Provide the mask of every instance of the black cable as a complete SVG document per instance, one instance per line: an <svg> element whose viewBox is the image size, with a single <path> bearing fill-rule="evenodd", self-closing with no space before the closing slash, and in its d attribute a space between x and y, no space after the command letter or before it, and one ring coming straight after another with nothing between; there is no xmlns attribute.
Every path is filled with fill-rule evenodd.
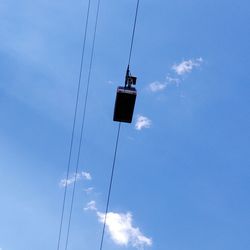
<svg viewBox="0 0 250 250"><path fill-rule="evenodd" d="M113 161L111 174L108 192L106 207L104 220L103 224L103 228L101 238L100 246L99 250L102 250L103 246L104 235L105 233L107 216L109 209L110 198L111 194L113 181L114 173L115 168L116 158L118 147L119 138L120 134L121 122L119 122L118 130L117 135L115 147L115 149ZM130 47L128 64L127 73L128 74L129 67L131 59L131 57L133 49L134 40L136 28L138 13L140 0L137 0L137 4L136 9L134 21L132 34L131 43Z"/></svg>
<svg viewBox="0 0 250 250"><path fill-rule="evenodd" d="M68 161L67 168L66 181L64 191L62 207L60 222L58 239L57 246L57 250L61 249L60 248L61 237L62 233L62 229L64 217L65 207L67 192L68 181L69 177L70 165L71 161L74 138L76 124L77 110L78 112L79 97L81 86L82 71L83 65L83 61L85 53L86 41L88 26L89 18L90 6L91 0L89 0L88 5L86 21L85 25L85 29L83 39L83 43L81 56L80 69L78 83L76 98L74 114L72 130L71 134L71 138L70 145Z"/></svg>
<svg viewBox="0 0 250 250"><path fill-rule="evenodd" d="M70 211L66 237L65 250L67 250L70 232L70 228L71 224L72 216L74 201L76 185L77 176L79 167L79 163L82 145L82 139L83 139L86 114L88 99L89 90L93 63L95 46L96 36L98 23L100 8L100 0L98 0L98 3L96 12L95 25L93 37L92 45L90 62L89 67L87 83L87 87L85 97L83 113L81 125L80 139L79 144L77 157L77 161L74 176L75 176L74 181L73 190L71 200Z"/></svg>
<svg viewBox="0 0 250 250"><path fill-rule="evenodd" d="M114 156L113 161L111 174L109 186L107 201L106 206L105 215L103 225L102 235L101 237L100 250L102 250L104 237L106 225L107 216L109 208L110 198L112 187L114 174L116 159L117 152L119 139L120 134L121 122L119 122L118 130L117 135L115 147Z"/></svg>
<svg viewBox="0 0 250 250"><path fill-rule="evenodd" d="M134 38L135 34L137 21L138 13L139 8L140 0L137 0L137 3L135 15L133 27L132 37L131 39L131 43L129 55L128 65L130 65L131 58L133 47L134 42Z"/></svg>

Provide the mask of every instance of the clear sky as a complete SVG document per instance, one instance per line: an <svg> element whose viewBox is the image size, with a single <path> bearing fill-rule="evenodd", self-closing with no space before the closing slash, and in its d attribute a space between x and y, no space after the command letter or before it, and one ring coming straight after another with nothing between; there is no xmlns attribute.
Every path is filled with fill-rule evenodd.
<svg viewBox="0 0 250 250"><path fill-rule="evenodd" d="M103 249L202 250L250 250L250 153L249 149L250 131L250 77L249 73L250 63L250 2L246 0L235 1L229 0L141 0L133 54L131 64L131 72L138 77L137 87L138 95L132 124L122 124L115 174ZM56 250L68 154L81 52L84 21L86 17L87 1L0 0L0 181L0 250ZM109 179L118 124L112 121L116 87L123 84L128 56L133 18L136 4L136 0L101 0L101 6L87 110L83 143L68 250L90 250L99 249ZM74 176L75 161L86 81L97 0L92 0L89 28L83 74L80 107L77 120L76 135L70 178ZM66 227L63 227L61 249L64 249ZM68 182L69 195L72 190L72 178ZM69 200L68 196L65 220L68 216Z"/></svg>

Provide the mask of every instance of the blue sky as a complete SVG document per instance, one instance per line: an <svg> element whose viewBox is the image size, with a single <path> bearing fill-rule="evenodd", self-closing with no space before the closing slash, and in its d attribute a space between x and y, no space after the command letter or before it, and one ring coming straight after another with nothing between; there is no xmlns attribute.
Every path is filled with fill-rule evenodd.
<svg viewBox="0 0 250 250"><path fill-rule="evenodd" d="M133 123L122 125L115 176L103 249L208 250L250 249L250 180L250 168L249 150L250 128L249 97L250 37L247 26L250 21L250 2L245 0L237 1L186 0L154 1L145 0L141 2L131 66L132 73L138 77L137 88L138 94ZM56 249L60 215L69 146L81 52L83 28L87 6L87 1L1 0L0 5L0 112L1 116L0 135L0 176L1 180L0 197L0 250L51 250ZM100 14L84 135L69 245L68 249L98 249L100 241L107 191L118 123L112 121L116 87L123 84L128 54L134 12L136 0L120 1L101 1ZM83 103L93 30L96 1L92 0L92 5L84 66L80 107ZM73 176L80 125L81 108L78 115L76 138L70 176ZM68 183L69 195L72 190L72 183ZM63 250L65 231L64 227L62 245ZM69 210L67 199L66 219Z"/></svg>

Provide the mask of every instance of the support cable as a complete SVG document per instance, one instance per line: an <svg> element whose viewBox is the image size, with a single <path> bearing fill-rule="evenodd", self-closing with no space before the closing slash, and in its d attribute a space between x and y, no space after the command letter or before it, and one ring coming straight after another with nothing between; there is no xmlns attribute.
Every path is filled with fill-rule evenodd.
<svg viewBox="0 0 250 250"><path fill-rule="evenodd" d="M112 189L113 180L115 168L116 159L118 147L119 139L120 136L121 122L119 122L117 135L115 147L114 156L112 165L112 169L110 179L108 193L106 206L105 215L104 219L102 232L100 246L99 250L102 250L103 246L103 242L105 233L106 226L107 216L109 209L110 198ZM129 66L131 61L131 56L132 56L134 40L136 28L138 13L140 0L137 0L135 15L133 26L132 36L131 41L128 60L128 66L127 70L129 70Z"/></svg>
<svg viewBox="0 0 250 250"><path fill-rule="evenodd" d="M91 55L88 73L87 86L85 97L83 113L81 125L80 139L79 144L77 158L76 166L74 176L74 182L70 206L70 211L67 229L66 241L65 246L65 250L67 250L69 240L71 223L72 219L72 215L74 203L75 194L77 177L79 167L79 163L81 152L83 138L84 134L84 130L86 117L86 113L88 101L89 88L90 86L92 69L94 56L96 37L99 17L100 7L100 0L98 0L97 10L96 11L95 24L93 38L91 51Z"/></svg>
<svg viewBox="0 0 250 250"><path fill-rule="evenodd" d="M117 135L115 147L114 153L114 157L113 159L111 175L110 180L108 192L107 202L106 204L105 215L104 220L102 233L100 246L100 250L102 250L103 246L104 235L105 233L106 224L107 216L109 208L110 199L112 188L114 174L116 159L117 152L118 148L119 138L120 136L121 122L119 122Z"/></svg>
<svg viewBox="0 0 250 250"><path fill-rule="evenodd" d="M139 9L140 0L137 0L136 10L135 15L134 21L132 34L131 41L130 50L129 54L128 65L130 65L131 58L133 49L134 41L135 34L137 22L138 13Z"/></svg>
<svg viewBox="0 0 250 250"><path fill-rule="evenodd" d="M83 41L81 57L80 68L79 74L77 91L76 98L74 113L73 123L72 128L71 136L69 153L67 166L66 181L64 191L62 206L60 221L59 232L57 246L57 250L59 250L61 241L63 222L64 220L65 206L67 194L67 190L69 175L71 160L72 156L72 152L74 140L75 133L76 121L77 114L79 102L79 98L81 87L82 71L83 65L83 61L85 53L86 41L88 28L91 0L89 0L88 3L87 11L87 15L85 24L85 28L83 37Z"/></svg>

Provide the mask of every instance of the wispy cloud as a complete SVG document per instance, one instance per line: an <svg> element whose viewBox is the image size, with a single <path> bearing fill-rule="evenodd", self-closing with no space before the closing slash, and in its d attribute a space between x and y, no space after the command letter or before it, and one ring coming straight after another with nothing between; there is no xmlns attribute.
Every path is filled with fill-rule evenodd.
<svg viewBox="0 0 250 250"><path fill-rule="evenodd" d="M88 181L92 179L91 174L87 172L84 172L83 170L83 172L75 174L73 174L70 178L66 179L62 179L59 184L60 187L63 187L68 186L72 184L77 181L84 180L88 180Z"/></svg>
<svg viewBox="0 0 250 250"><path fill-rule="evenodd" d="M152 123L152 121L148 118L144 116L140 115L138 115L136 120L135 129L138 130L142 130L144 128L150 128Z"/></svg>
<svg viewBox="0 0 250 250"><path fill-rule="evenodd" d="M193 59L185 60L178 64L174 64L172 67L172 68L176 73L178 75L183 75L187 73L189 73L195 68L200 67L203 61L203 59L201 58L196 58L198 59Z"/></svg>
<svg viewBox="0 0 250 250"><path fill-rule="evenodd" d="M174 85L177 87L179 87L180 83L184 80L181 76L186 75L184 74L190 73L192 72L194 68L196 68L200 67L203 62L203 60L200 56L200 58L194 59L184 60L180 63L179 64L175 64L170 68L178 75L170 76L174 74L168 73L165 80L161 81L159 81L157 80L149 84L147 88L149 91L154 93L163 91L170 85Z"/></svg>
<svg viewBox="0 0 250 250"><path fill-rule="evenodd" d="M92 180L91 174L87 172L82 172L81 174L84 179L88 180Z"/></svg>
<svg viewBox="0 0 250 250"><path fill-rule="evenodd" d="M176 85L178 87L181 81L181 79L174 77L170 77L169 74L166 78L166 80L161 82L159 81L155 81L149 84L147 88L150 92L156 93L157 92L161 92L165 90L169 85Z"/></svg>
<svg viewBox="0 0 250 250"><path fill-rule="evenodd" d="M107 84L113 85L115 83L111 80L109 80L108 79Z"/></svg>
<svg viewBox="0 0 250 250"><path fill-rule="evenodd" d="M179 85L181 81L181 79L169 76L167 76L166 79L166 85L175 84L176 86L180 86Z"/></svg>
<svg viewBox="0 0 250 250"><path fill-rule="evenodd" d="M87 187L89 188L85 188L84 191L87 195L88 194L92 193L92 192L94 189L94 187Z"/></svg>
<svg viewBox="0 0 250 250"><path fill-rule="evenodd" d="M97 211L96 204L96 202L94 201L89 201L91 202L87 203L86 207L83 209L86 211L90 210L93 211Z"/></svg>
<svg viewBox="0 0 250 250"><path fill-rule="evenodd" d="M165 89L167 85L166 83L162 83L158 81L156 81L151 83L150 83L148 88L150 88L148 89L152 92L157 92L161 91Z"/></svg>
<svg viewBox="0 0 250 250"><path fill-rule="evenodd" d="M125 247L131 246L138 249L144 249L144 247L152 245L152 239L147 237L142 233L138 227L133 227L133 217L130 212L124 213L120 213L110 212L106 214L101 212L96 208L96 201L90 201L83 210L88 211L92 211L96 212L96 214L100 223L104 223L105 219L105 214L106 216L106 226L108 234L114 243L121 246L127 246Z"/></svg>
<svg viewBox="0 0 250 250"><path fill-rule="evenodd" d="M108 212L106 218L106 224L108 231L109 234L112 240L118 245L128 246L130 245L138 249L142 249L146 246L151 246L152 244L152 239L149 238L143 235L138 227L134 227L133 225L133 221L132 214L130 213L122 214L124 213L120 213ZM105 213L97 212L97 215L101 223L104 223L105 215Z"/></svg>

